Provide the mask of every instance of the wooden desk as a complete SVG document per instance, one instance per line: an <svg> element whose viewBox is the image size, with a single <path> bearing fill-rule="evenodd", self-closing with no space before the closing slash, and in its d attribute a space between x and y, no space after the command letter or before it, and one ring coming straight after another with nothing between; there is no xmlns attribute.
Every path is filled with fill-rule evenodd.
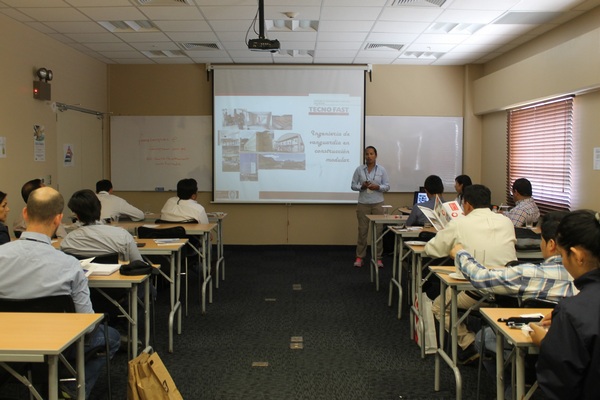
<svg viewBox="0 0 600 400"><path fill-rule="evenodd" d="M202 275L199 284L202 289L201 294L202 314L206 313L206 298L207 286L209 293L208 295L209 303L212 303L212 288L211 259L210 232L217 229L217 248L219 259L216 263L223 262L222 255L222 238L220 234L219 222L215 223L202 224L186 223L170 223L152 224L144 221L136 222L127 221L122 223L114 224L127 230L135 236L137 236L137 228L141 226L147 226L152 228L163 229L179 226L184 227L187 235L198 236L201 244L200 249L194 249L197 253L199 257L199 261L202 266ZM226 217L226 214L219 219L221 220ZM218 263L217 268L220 268Z"/></svg>
<svg viewBox="0 0 600 400"><path fill-rule="evenodd" d="M194 249L197 253L199 257L199 261L202 266L202 277L198 278L201 280L199 284L201 288L201 295L202 313L206 314L206 298L207 286L209 292L208 299L209 303L212 303L212 289L211 256L210 232L218 228L218 223L200 224L184 224L171 223L167 224L159 224L158 228L163 229L178 226L184 226L187 235L198 236L201 244L200 249Z"/></svg>
<svg viewBox="0 0 600 400"><path fill-rule="evenodd" d="M421 308L418 308L415 299L419 304L423 304L422 299L423 295L422 288L424 281L422 277L423 266L422 259L424 252L425 245L407 245L411 258L410 283L410 299L411 303L410 310L410 336L412 340L416 328L422 340L421 351L421 357L424 358L426 349L425 334L427 328L424 317L421 313ZM418 326L415 327L415 318L419 319Z"/></svg>
<svg viewBox="0 0 600 400"><path fill-rule="evenodd" d="M122 275L117 271L110 275L104 276L88 276L88 286L95 289L110 302L117 307L122 314L128 319L130 346L128 350L128 355L131 359L137 355L138 341L138 334L139 320L137 307L138 289L139 285L143 283L145 287L144 310L145 308L145 345L149 346L150 316L149 312L150 306L150 302L149 275L129 276ZM101 289L103 288L122 288L128 290L128 300L129 310L127 311L113 298ZM52 246L59 250L62 239L52 239Z"/></svg>
<svg viewBox="0 0 600 400"><path fill-rule="evenodd" d="M414 238L418 237L422 229L423 228L415 229L401 228L398 226L393 225L388 227L388 230L395 234L392 272L392 277L389 285L388 306L392 306L393 291L394 285L398 290L398 311L397 318L400 319L402 310L401 304L402 298L402 264L404 260L411 253L410 249L405 253L404 238ZM409 300L409 304L411 304L412 300ZM409 293L408 299L410 299L410 295Z"/></svg>
<svg viewBox="0 0 600 400"><path fill-rule="evenodd" d="M228 214L223 212L215 212L211 213L207 213L210 223L217 223L216 233L217 257L215 269L216 277L215 284L216 288L219 288L219 270L221 270L221 278L224 282L225 278L225 267L224 250L224 246L222 238L222 221L226 218Z"/></svg>
<svg viewBox="0 0 600 400"><path fill-rule="evenodd" d="M137 303L138 295L138 288L140 284L144 284L144 312L145 334L144 342L145 347L149 345L150 339L150 298L149 275L126 276L117 271L112 274L107 276L92 276L88 277L88 286L96 290L109 301L118 308L128 321L130 344L128 351L128 355L130 359L134 358L137 354L138 346L138 334L139 320ZM104 288L120 288L127 289L128 293L128 311L124 310L122 306L112 297L102 290Z"/></svg>
<svg viewBox="0 0 600 400"><path fill-rule="evenodd" d="M371 283L375 278L376 290L379 291L379 270L377 266L377 251L378 243L382 240L383 236L387 231L383 231L381 236L377 236L376 224L380 224L384 225L389 224L399 224L405 222L408 216L394 215L365 215L369 220L371 235L371 251L370 274Z"/></svg>
<svg viewBox="0 0 600 400"><path fill-rule="evenodd" d="M180 280L181 274L182 249L189 240L183 237L176 242L165 244L158 244L152 239L136 239L136 242L145 243L145 247L139 247L141 255L161 255L168 256L170 261L170 268L169 275L165 274L162 270L160 272L170 285L170 311L168 324L169 344L169 352L173 352L173 333L175 316L177 316L177 333L181 335L181 305L180 298L181 284Z"/></svg>
<svg viewBox="0 0 600 400"><path fill-rule="evenodd" d="M86 332L103 318L103 314L53 313L0 313L0 326L5 328L0 330L0 362L48 362L48 387L49 399L54 400L58 399L58 356L76 341L76 360L77 382L79 386L78 399L85 400L84 336Z"/></svg>
<svg viewBox="0 0 600 400"><path fill-rule="evenodd" d="M435 391L439 391L440 381L440 359L444 361L453 370L456 384L456 400L462 399L462 377L457 365L457 327L467 317L469 313L488 298L483 294L481 299L467 310L459 320L458 316L457 297L458 291L465 290L474 290L474 288L468 280L458 280L450 277L449 273L455 272L455 267L452 266L444 267L433 266L429 268L440 279L441 287L441 306L439 337L438 348L435 359L435 370L434 387ZM451 310L450 326L451 344L451 357L444 351L446 292L447 287L451 289L451 300L450 304Z"/></svg>
<svg viewBox="0 0 600 400"><path fill-rule="evenodd" d="M524 314L532 314L539 313L546 315L553 310L546 308L481 308L480 312L487 321L496 334L496 364L497 400L504 400L504 360L503 356L504 352L504 340L515 347L516 367L516 382L512 382L516 387L516 399L522 399L525 395L525 366L524 359L527 352L538 353L538 348L532 342L530 336L525 334L519 329L511 329L503 322L498 322L498 318L506 318L518 316ZM531 389L531 393L527 393L527 399L535 391L536 385Z"/></svg>

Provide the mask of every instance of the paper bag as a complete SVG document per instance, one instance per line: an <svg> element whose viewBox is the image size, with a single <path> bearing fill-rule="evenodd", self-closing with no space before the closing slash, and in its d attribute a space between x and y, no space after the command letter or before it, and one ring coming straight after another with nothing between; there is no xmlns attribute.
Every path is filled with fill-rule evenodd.
<svg viewBox="0 0 600 400"><path fill-rule="evenodd" d="M128 392L127 396L128 400L183 400L182 396L165 366L157 353L150 354L146 352L144 352L128 362Z"/></svg>
<svg viewBox="0 0 600 400"><path fill-rule="evenodd" d="M419 311L425 323L424 339L420 334L419 329L419 317L415 314L414 332L413 333L415 342L421 347L423 346L423 338L425 343L425 354L433 354L437 352L437 341L435 324L432 309L432 302L424 292L419 300L417 295L415 298L415 306Z"/></svg>

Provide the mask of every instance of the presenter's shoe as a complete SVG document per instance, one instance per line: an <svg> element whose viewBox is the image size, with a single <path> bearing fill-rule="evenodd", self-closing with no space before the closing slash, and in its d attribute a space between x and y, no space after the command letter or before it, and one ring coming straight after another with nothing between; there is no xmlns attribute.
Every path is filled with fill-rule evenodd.
<svg viewBox="0 0 600 400"><path fill-rule="evenodd" d="M354 263L354 267L355 267L359 268L363 266L363 262L362 258L358 257L357 257Z"/></svg>
<svg viewBox="0 0 600 400"><path fill-rule="evenodd" d="M382 260L377 260L377 267L380 268L384 268L384 266Z"/></svg>

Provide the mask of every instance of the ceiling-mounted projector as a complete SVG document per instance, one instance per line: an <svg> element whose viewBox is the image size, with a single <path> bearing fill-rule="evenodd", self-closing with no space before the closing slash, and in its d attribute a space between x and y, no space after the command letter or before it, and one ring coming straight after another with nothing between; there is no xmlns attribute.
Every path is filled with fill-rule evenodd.
<svg viewBox="0 0 600 400"><path fill-rule="evenodd" d="M258 38L256 39L250 39L248 43L248 48L253 51L269 52L273 53L277 52L280 48L280 44L278 40L271 40L264 38Z"/></svg>
<svg viewBox="0 0 600 400"><path fill-rule="evenodd" d="M252 51L268 52L275 53L280 49L280 44L278 40L271 40L266 38L264 32L265 21L264 18L264 0L259 0L258 3L259 25L259 37L256 39L250 39L247 44L249 49Z"/></svg>

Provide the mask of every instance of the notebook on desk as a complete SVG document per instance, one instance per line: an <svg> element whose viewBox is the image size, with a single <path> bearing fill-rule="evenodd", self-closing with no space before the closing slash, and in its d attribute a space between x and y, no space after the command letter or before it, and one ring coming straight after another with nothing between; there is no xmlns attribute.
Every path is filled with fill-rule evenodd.
<svg viewBox="0 0 600 400"><path fill-rule="evenodd" d="M93 263L94 257L82 260L79 261L85 273L86 277L93 276L107 276L112 274L120 269L120 264L105 264Z"/></svg>

